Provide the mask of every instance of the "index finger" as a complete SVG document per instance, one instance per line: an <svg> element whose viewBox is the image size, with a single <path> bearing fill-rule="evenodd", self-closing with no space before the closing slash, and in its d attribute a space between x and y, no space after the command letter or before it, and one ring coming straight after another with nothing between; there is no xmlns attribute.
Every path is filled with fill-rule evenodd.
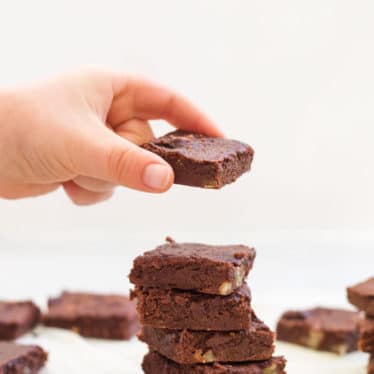
<svg viewBox="0 0 374 374"><path fill-rule="evenodd" d="M209 118L186 99L180 95L165 87L146 80L122 77L114 79L113 84L113 92L114 94L112 104L108 114L108 121L114 128L126 121L132 118L136 118L144 120L163 119L179 129L195 132L217 137L222 137L223 133Z"/></svg>

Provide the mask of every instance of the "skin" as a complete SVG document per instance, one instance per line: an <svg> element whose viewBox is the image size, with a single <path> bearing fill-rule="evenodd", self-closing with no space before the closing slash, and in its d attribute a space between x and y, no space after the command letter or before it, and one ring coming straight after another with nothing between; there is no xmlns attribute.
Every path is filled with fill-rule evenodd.
<svg viewBox="0 0 374 374"><path fill-rule="evenodd" d="M168 190L173 183L174 176L171 167L158 156L138 147L154 138L148 120L163 119L177 128L202 133L213 136L222 136L220 130L202 113L184 98L168 89L151 82L115 72L91 69L59 77L53 80L26 87L20 87L9 89L0 89L0 197L14 199L42 195L53 191L62 186L73 202L79 205L93 204L107 199L112 196L115 187L119 185L146 192L160 193Z"/></svg>

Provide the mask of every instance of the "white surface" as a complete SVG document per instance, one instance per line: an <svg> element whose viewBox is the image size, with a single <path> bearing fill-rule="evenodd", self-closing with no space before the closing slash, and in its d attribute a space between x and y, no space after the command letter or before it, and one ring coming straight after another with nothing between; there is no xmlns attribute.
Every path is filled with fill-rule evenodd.
<svg viewBox="0 0 374 374"><path fill-rule="evenodd" d="M142 374L141 362L146 350L145 345L134 339L129 342L108 342L89 339L84 339L73 333L63 330L47 328L39 328L37 331L38 337L28 336L20 340L23 342L42 345L50 354L47 366L40 374L80 374L88 372L95 374ZM355 353L342 357L327 353L316 352L293 345L278 342L276 354L284 355L288 359L287 374L364 374L369 356L362 353Z"/></svg>
<svg viewBox="0 0 374 374"><path fill-rule="evenodd" d="M258 254L254 268L249 277L249 284L252 290L254 309L272 327L283 310L291 308L303 308L318 305L349 307L346 301L345 290L347 286L374 274L374 235L369 232L273 232L201 233L172 233L179 240L195 240L213 243L241 242L256 245ZM31 233L25 238L1 237L2 248L0 280L0 298L21 298L32 297L43 307L48 296L56 295L63 289L105 292L127 292L130 286L126 277L130 270L133 258L145 250L153 247L162 240L158 233L124 235L109 231L92 234L89 240L82 232L63 234L55 233ZM105 342L83 339L71 333L52 329L40 329L37 338L27 337L26 341L41 344L51 352L50 363L44 374L86 373L109 374L131 374L140 373L140 363L145 351L145 346L135 340L129 343ZM362 374L368 357L362 354L354 354L343 358L333 355L313 352L284 344L279 344L278 353L285 354L289 361L288 374Z"/></svg>
<svg viewBox="0 0 374 374"><path fill-rule="evenodd" d="M319 304L346 305L344 289L347 285L373 274L374 182L373 166L374 104L374 2L345 0L286 1L240 0L139 1L122 0L60 1L36 0L29 3L15 0L0 2L1 85L24 82L88 63L97 63L139 73L168 84L187 95L222 125L228 136L249 142L257 150L253 172L221 191L205 191L177 186L164 196L153 196L121 189L109 203L81 210L69 204L61 192L42 198L14 202L0 201L0 297L36 297L41 303L64 288L111 292L128 291L126 276L135 255L159 243L168 234L179 240L228 243L237 242L257 245L259 255L251 280L255 302L267 311L270 323L285 309ZM139 360L138 343L127 345L105 344L99 347L75 337L49 332L40 337L51 350L52 374L87 373L88 357L96 361L89 373L103 373L100 361L104 349L106 363L113 363L113 370L128 374L133 360ZM320 374L364 372L365 359L355 355L340 359L286 348L290 362L289 373L296 374L311 372ZM167 128L156 124L160 133Z"/></svg>
<svg viewBox="0 0 374 374"><path fill-rule="evenodd" d="M175 187L167 196L154 196L122 191L110 203L89 209L77 209L70 206L62 193L45 198L14 203L0 202L0 232L27 227L69 231L77 227L89 230L116 226L119 230L128 232L157 227L161 232L188 227L194 230L229 230L228 225L262 229L328 227L337 229L359 227L372 229L374 223L373 174L374 102L374 2L370 0L320 0L310 1L288 0L190 0L186 1L164 0L122 0L60 1L38 0L26 2L14 0L0 2L0 34L1 56L0 84L22 82L89 63L97 63L139 73L170 85L188 96L214 118L230 137L241 139L253 145L257 152L252 173L219 193ZM225 219L217 211L225 211Z"/></svg>

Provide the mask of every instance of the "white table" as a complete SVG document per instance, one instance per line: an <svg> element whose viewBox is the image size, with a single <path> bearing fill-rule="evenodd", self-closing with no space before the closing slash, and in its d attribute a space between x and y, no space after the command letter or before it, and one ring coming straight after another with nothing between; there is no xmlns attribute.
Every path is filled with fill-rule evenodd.
<svg viewBox="0 0 374 374"><path fill-rule="evenodd" d="M241 242L255 245L258 250L258 255L254 269L249 279L255 308L259 316L273 327L282 310L294 307L305 307L317 305L348 306L345 297L345 287L374 273L374 239L368 233L356 232L347 233L325 232L280 232L234 233L229 235L225 233L173 233L177 239L221 243ZM84 234L78 232L69 234L55 233L30 234L27 238L1 237L2 247L1 251L0 298L33 298L44 308L47 297L55 295L63 289L105 292L127 292L130 286L126 277L131 267L132 259L144 250L151 248L163 239L159 234L151 232L127 235L116 232L107 232ZM50 354L48 366L41 374L81 374L87 372L91 374L141 374L140 363L146 350L144 345L134 339L130 342L108 342L82 338L70 332L40 327L37 331L37 336L28 335L20 341L41 344ZM341 357L325 353L318 353L285 344L278 344L277 353L285 355L289 361L288 374L354 374L365 373L366 355L359 353Z"/></svg>

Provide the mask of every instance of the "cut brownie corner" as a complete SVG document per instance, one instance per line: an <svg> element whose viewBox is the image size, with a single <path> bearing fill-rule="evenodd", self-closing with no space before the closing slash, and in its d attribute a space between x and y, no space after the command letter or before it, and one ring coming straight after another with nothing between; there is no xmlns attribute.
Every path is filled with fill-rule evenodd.
<svg viewBox="0 0 374 374"><path fill-rule="evenodd" d="M0 340L13 340L21 336L30 331L39 323L41 314L40 309L31 301L0 301Z"/></svg>
<svg viewBox="0 0 374 374"><path fill-rule="evenodd" d="M32 345L21 345L13 343L0 342L0 373L8 374L35 374L39 372L39 370L43 368L48 358L48 354L41 347Z"/></svg>
<svg viewBox="0 0 374 374"><path fill-rule="evenodd" d="M351 304L368 315L374 317L374 276L362 282L347 288L347 297Z"/></svg>

